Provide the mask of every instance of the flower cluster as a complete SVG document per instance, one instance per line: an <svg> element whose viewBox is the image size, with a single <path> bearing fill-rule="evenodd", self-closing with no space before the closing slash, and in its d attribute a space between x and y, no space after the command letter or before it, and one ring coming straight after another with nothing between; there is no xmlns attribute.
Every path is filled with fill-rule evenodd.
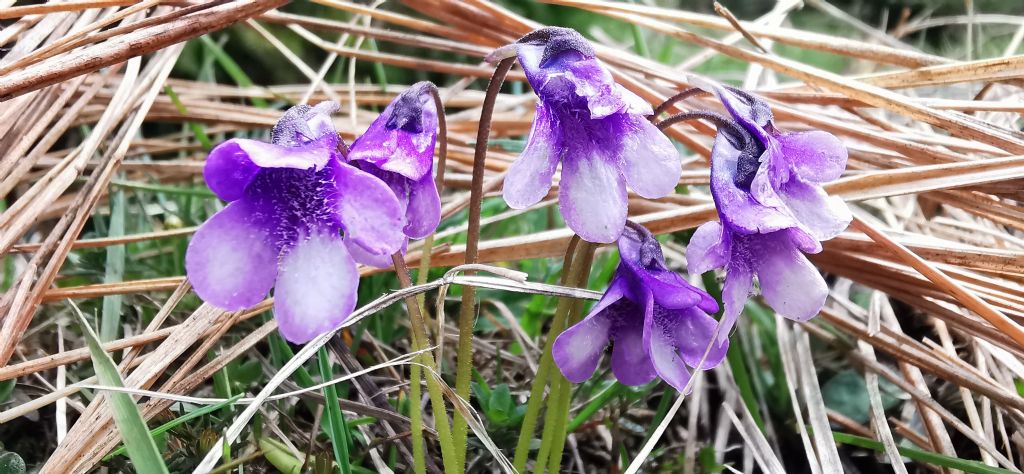
<svg viewBox="0 0 1024 474"><path fill-rule="evenodd" d="M627 186L643 198L659 198L673 192L681 174L681 160L672 143L645 118L653 113L650 105L615 82L610 73L596 58L592 46L573 29L550 27L537 30L492 53L488 59L492 61L515 55L539 99L534 122L523 152L510 168L504 182L503 195L510 208L521 209L537 203L549 193L556 168L561 162L562 170L559 185L559 206L567 225L585 240L602 243L614 242L622 232L627 216Z"/></svg>
<svg viewBox="0 0 1024 474"><path fill-rule="evenodd" d="M717 323L709 314L718 312L718 304L709 294L696 288L666 266L660 244L646 228L635 224L628 224L618 241L620 263L606 292L585 319L559 335L552 348L553 359L568 380L577 383L587 380L595 370L608 343L613 342L611 368L616 378L625 385L641 385L659 377L680 391L685 390L691 375L686 366L705 369L716 367L726 355L728 340L713 341Z"/></svg>
<svg viewBox="0 0 1024 474"><path fill-rule="evenodd" d="M828 294L827 284L804 254L821 252L821 241L833 238L845 229L853 217L841 198L829 196L820 185L838 178L846 168L847 150L835 136L823 131L783 133L776 129L770 109L763 100L744 91L711 83L708 87L717 95L732 118L728 126L720 127L712 152L710 186L721 222L708 222L698 228L687 249L688 271L696 275L716 268L725 268L726 276L723 291L724 312L720 337L727 337L752 290L753 277L757 276L764 301L781 316L800 321L810 319L820 311Z"/></svg>
<svg viewBox="0 0 1024 474"><path fill-rule="evenodd" d="M430 84L419 83L398 97L355 144L348 158L339 153L340 140L329 115L339 107L330 101L313 106L299 105L287 110L273 130L271 143L247 139L231 139L213 148L207 159L203 175L212 192L229 204L200 227L189 245L185 261L188 278L203 301L234 311L254 305L274 289L274 312L283 336L294 343L305 342L345 321L355 306L359 277L356 262L385 266L391 254L401 251L409 237L418 238L433 231L439 221L440 203L431 177L437 110L428 106Z"/></svg>

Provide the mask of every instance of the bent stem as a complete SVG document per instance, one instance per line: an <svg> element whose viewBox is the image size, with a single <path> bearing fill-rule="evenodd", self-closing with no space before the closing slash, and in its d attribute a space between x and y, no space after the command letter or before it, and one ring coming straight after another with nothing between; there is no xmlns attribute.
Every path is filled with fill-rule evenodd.
<svg viewBox="0 0 1024 474"><path fill-rule="evenodd" d="M468 221L468 231L465 252L465 264L477 264L483 190L484 168L492 116L495 103L502 84L515 59L507 57L498 63L488 85L482 107L475 147ZM470 400L470 388L473 351L473 331L475 319L475 289L469 286L463 287L459 319L459 333L457 353L456 394L466 401ZM460 412L455 411L453 415L453 438L456 449L456 464L460 473L464 471L467 442L468 423Z"/></svg>
<svg viewBox="0 0 1024 474"><path fill-rule="evenodd" d="M427 377L426 382L429 396L434 413L435 427L438 434L445 474L458 474L454 445L441 387L435 377ZM419 408L421 393L419 383L410 385L410 408L411 430L414 453L414 469L425 469L423 446L423 437L422 414ZM422 313L415 297L408 297L406 303L411 320L413 348L418 351L427 348L427 337ZM418 364L412 364L410 371L410 379L422 378L422 370L420 365L437 370L431 352L423 351L415 359ZM411 287L411 279L403 257L399 252L392 256L396 273L402 288Z"/></svg>

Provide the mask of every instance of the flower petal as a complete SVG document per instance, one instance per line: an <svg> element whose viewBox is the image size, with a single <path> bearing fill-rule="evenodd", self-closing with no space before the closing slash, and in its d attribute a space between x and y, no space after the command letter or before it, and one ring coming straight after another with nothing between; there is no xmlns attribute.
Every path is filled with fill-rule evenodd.
<svg viewBox="0 0 1024 474"><path fill-rule="evenodd" d="M764 300L771 308L784 317L798 321L805 321L817 315L824 304L828 294L828 286L818 271L803 254L791 242L788 235L782 232L763 236L757 244L758 261L756 271Z"/></svg>
<svg viewBox="0 0 1024 474"><path fill-rule="evenodd" d="M795 176L782 187L779 194L785 204L800 224L800 228L806 230L813 237L819 240L827 240L836 236L848 227L852 219L852 214L845 202L837 196L830 196L818 185L808 183Z"/></svg>
<svg viewBox="0 0 1024 474"><path fill-rule="evenodd" d="M220 198L226 201L233 201L242 197L248 185L262 168L322 169L332 156L332 149L323 145L320 141L297 147L287 147L250 139L231 139L216 146L208 155L203 174L209 188Z"/></svg>
<svg viewBox="0 0 1024 474"><path fill-rule="evenodd" d="M750 192L738 187L735 183L738 159L741 153L729 140L724 133L718 133L712 150L711 169L711 190L721 221L735 231L745 234L764 233L798 225L791 215L778 209L764 206L753 198Z"/></svg>
<svg viewBox="0 0 1024 474"><path fill-rule="evenodd" d="M743 309L751 293L753 279L753 275L748 262L740 261L739 257L733 256L727 269L722 294L724 309L720 322L720 326L718 338L720 343L727 341L731 331Z"/></svg>
<svg viewBox="0 0 1024 474"><path fill-rule="evenodd" d="M437 112L428 89L430 82L420 82L412 86L391 102L369 127L351 146L348 157L350 161L361 160L369 161L384 170L400 174L410 179L417 180L431 173L437 133Z"/></svg>
<svg viewBox="0 0 1024 474"><path fill-rule="evenodd" d="M537 203L546 196L551 187L552 179L561 156L561 135L554 117L543 104L538 104L533 124L524 149L518 159L512 163L505 177L503 187L503 198L512 209L522 209Z"/></svg>
<svg viewBox="0 0 1024 474"><path fill-rule="evenodd" d="M393 265L392 254L386 254L376 255L371 253L350 239L344 239L345 245L353 259L360 264L383 269L391 268ZM404 255L406 253L408 240L407 238L398 251Z"/></svg>
<svg viewBox="0 0 1024 474"><path fill-rule="evenodd" d="M656 307L649 332L649 339L647 349L649 356L658 376L681 393L685 389L690 379L691 375L680 355L676 346L673 323L666 315L662 313L664 309Z"/></svg>
<svg viewBox="0 0 1024 474"><path fill-rule="evenodd" d="M407 236L414 239L423 238L435 231L440 221L441 209L440 198L433 177L428 174L416 181L411 181L408 186L409 191L408 202L406 209L406 224L404 231Z"/></svg>
<svg viewBox="0 0 1024 474"><path fill-rule="evenodd" d="M569 155L563 160L562 175L559 192L560 206L563 216L569 227L587 241L597 243L610 243L615 241L622 232L625 223L627 211L627 198L624 179L619 172L616 165L595 150L580 150Z"/></svg>
<svg viewBox="0 0 1024 474"><path fill-rule="evenodd" d="M355 242L368 252L375 255L390 255L399 250L406 237L402 230L405 225L405 218L399 201L389 186L377 177L346 164L338 164L334 175L335 183L341 196L337 201L336 210L345 232L345 238Z"/></svg>
<svg viewBox="0 0 1024 474"><path fill-rule="evenodd" d="M556 339L552 347L552 355L556 364L567 379L574 383L580 383L590 378L600 361L602 355L610 340L611 330L617 311L609 311L609 307L618 304L629 304L624 298L622 280L616 276L610 283L608 289L583 320L562 332Z"/></svg>
<svg viewBox="0 0 1024 474"><path fill-rule="evenodd" d="M805 132L787 133L776 136L782 151L798 175L805 180L813 182L828 182L839 178L846 168L848 156L848 150L836 136L824 131L815 130Z"/></svg>
<svg viewBox="0 0 1024 474"><path fill-rule="evenodd" d="M283 337L294 343L305 343L320 334L336 327L349 317L356 304L359 275L356 265L339 236L319 234L302 239L283 257L275 289L274 313Z"/></svg>
<svg viewBox="0 0 1024 474"><path fill-rule="evenodd" d="M687 269L690 274L699 275L711 270L724 267L728 264L729 250L729 243L724 237L722 224L716 221L709 221L697 228L686 247Z"/></svg>
<svg viewBox="0 0 1024 474"><path fill-rule="evenodd" d="M655 369L644 345L644 325L645 315L651 311L653 303L649 298L645 307L623 299L621 303L605 310L614 315L616 323L612 331L613 346L611 366L616 379L622 384L634 386L648 383L657 376Z"/></svg>
<svg viewBox="0 0 1024 474"><path fill-rule="evenodd" d="M677 323L674 327L675 346L688 366L696 368L713 340L714 332L718 325L718 321L706 313L696 308L679 309L666 311L674 313ZM728 349L728 340L719 342L715 340L701 368L705 370L718 366L724 358Z"/></svg>
<svg viewBox="0 0 1024 474"><path fill-rule="evenodd" d="M212 217L199 228L189 244L185 259L186 273L196 292L204 301L227 310L237 310L251 306L263 300L273 285L277 272L277 262L279 250L273 243L268 226L258 219L252 205L244 199L233 202Z"/></svg>
<svg viewBox="0 0 1024 474"><path fill-rule="evenodd" d="M621 121L621 129L612 131L622 137L621 168L629 188L644 198L653 199L660 198L674 191L681 174L681 162L679 154L668 138L646 119L636 115L624 115Z"/></svg>

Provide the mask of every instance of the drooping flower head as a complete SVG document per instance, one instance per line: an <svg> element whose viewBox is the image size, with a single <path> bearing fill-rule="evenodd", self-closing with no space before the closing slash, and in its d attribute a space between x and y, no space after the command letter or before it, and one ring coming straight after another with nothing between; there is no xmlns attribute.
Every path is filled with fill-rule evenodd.
<svg viewBox="0 0 1024 474"><path fill-rule="evenodd" d="M199 227L188 248L185 261L188 277L201 299L226 310L238 310L258 303L274 288L274 311L283 337L299 344L337 326L348 317L355 305L359 274L346 242L374 255L388 255L400 249L405 221L399 201L386 184L374 176L342 162L337 151L339 139L329 116L338 107L336 103L320 103L313 107L301 105L290 108L273 129L272 143L246 139L231 139L213 148L207 159L203 175L211 191L229 204Z"/></svg>
<svg viewBox="0 0 1024 474"><path fill-rule="evenodd" d="M611 368L616 378L625 385L642 385L659 376L679 391L685 388L692 374L686 367L697 367L712 341L717 322L708 313L718 312L718 305L712 297L667 268L659 243L649 231L641 226L629 223L619 239L620 263L604 295L585 318L559 335L552 347L554 360L567 379L575 383L587 380L594 372L608 343L612 343ZM727 340L713 344L701 368L706 370L717 366L726 354L729 345Z"/></svg>
<svg viewBox="0 0 1024 474"><path fill-rule="evenodd" d="M726 277L723 292L724 313L722 337L726 337L752 290L752 277L757 276L764 301L782 316L802 322L817 315L829 293L825 281L804 254L821 252L821 241L833 238L848 226L853 216L841 198L829 196L820 185L838 178L846 168L847 150L835 136L823 131L783 133L775 127L770 109L763 100L744 91L711 83L708 87L718 96L733 120L730 126L720 127L712 152L710 186L721 222L708 222L697 229L687 249L689 272L700 273L716 268L726 268Z"/></svg>
<svg viewBox="0 0 1024 474"><path fill-rule="evenodd" d="M406 237L404 241L426 237L435 230L440 220L440 200L433 176L433 158L437 134L438 112L433 99L432 91L435 87L431 82L418 82L396 97L370 126L366 132L353 143L348 154L349 163L377 177L388 184L400 202L406 221L403 231ZM361 263L381 267L389 267L392 263L389 255L379 256L363 251L359 247L351 249L353 256Z"/></svg>
<svg viewBox="0 0 1024 474"><path fill-rule="evenodd" d="M640 196L647 198L659 198L673 192L681 173L680 157L670 141L644 117L653 113L650 105L615 82L610 73L595 56L592 46L573 29L550 27L534 31L510 45L498 49L489 56L492 61L515 55L539 99L532 128L521 156L509 169L504 182L503 197L511 208L521 209L537 203L548 194L558 164L563 165L559 189L560 210L569 227L585 240L603 243L614 242L622 232L627 214L627 186Z"/></svg>

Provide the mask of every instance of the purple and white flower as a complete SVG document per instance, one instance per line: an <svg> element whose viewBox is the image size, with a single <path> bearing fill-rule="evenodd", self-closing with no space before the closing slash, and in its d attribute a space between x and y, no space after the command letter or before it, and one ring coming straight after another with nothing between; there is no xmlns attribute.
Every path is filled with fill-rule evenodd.
<svg viewBox="0 0 1024 474"><path fill-rule="evenodd" d="M696 368L708 350L707 357L700 367L705 370L715 367L723 360L728 348L728 340L712 343L717 322L708 314L718 312L718 305L712 297L667 268L659 243L646 228L628 223L618 242L620 263L606 292L585 318L559 335L552 348L554 361L568 380L577 383L585 381L593 374L609 342L613 344L611 360L612 372L621 383L628 385L641 385L659 377L678 390L684 390L692 376L687 367Z"/></svg>
<svg viewBox="0 0 1024 474"><path fill-rule="evenodd" d="M431 91L435 86L429 82L418 82L396 97L361 136L351 146L348 155L349 163L377 177L388 184L400 202L406 221L403 231L406 237L402 246L403 254L408 239L424 238L435 230L439 223L441 209L440 200L433 176L433 158L437 135L438 113ZM356 246L350 249L358 262L383 268L392 266L390 255L373 255Z"/></svg>
<svg viewBox="0 0 1024 474"><path fill-rule="evenodd" d="M610 73L595 56L592 46L573 29L550 27L534 31L510 45L497 49L488 58L493 61L516 55L530 84L540 99L524 151L509 169L504 182L503 197L511 208L522 209L537 203L549 193L557 166L561 163L562 169L559 190L560 210L569 227L585 240L602 243L614 242L622 232L627 216L627 186L643 198L660 198L674 191L681 173L681 160L672 143L645 118L653 112L650 105L615 82Z"/></svg>
<svg viewBox="0 0 1024 474"><path fill-rule="evenodd" d="M291 342L303 343L345 321L356 304L359 274L349 247L373 255L390 255L401 248L406 220L401 204L387 184L376 177L342 162L337 150L339 139L329 116L339 106L335 103L320 103L313 107L301 105L290 108L273 129L272 143L246 139L231 139L213 148L207 159L203 175L211 191L229 204L200 227L188 247L185 263L188 277L199 296L206 302L228 310L244 309L262 301L274 287L274 311L282 335Z"/></svg>
<svg viewBox="0 0 1024 474"><path fill-rule="evenodd" d="M687 247L688 271L696 275L717 268L725 268L726 274L723 290L724 313L720 337L727 337L752 290L753 277L757 276L764 301L779 314L793 320L804 321L817 315L829 293L825 281L804 254L821 252L821 241L833 238L849 226L852 216L844 201L825 192L820 185L839 178L846 166L847 150L835 136L823 131L784 133L775 128L771 111L764 101L742 90L713 84L708 87L716 93L734 121L732 126L720 127L712 152L710 186L721 222L708 222L698 228Z"/></svg>

